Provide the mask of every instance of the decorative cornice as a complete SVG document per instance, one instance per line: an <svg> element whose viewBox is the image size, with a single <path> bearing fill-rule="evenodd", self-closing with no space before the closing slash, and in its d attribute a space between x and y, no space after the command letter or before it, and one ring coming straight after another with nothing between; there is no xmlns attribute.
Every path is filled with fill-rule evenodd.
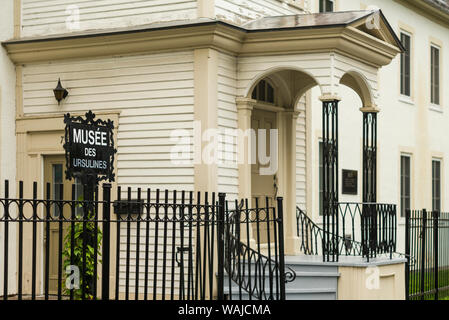
<svg viewBox="0 0 449 320"><path fill-rule="evenodd" d="M243 110L253 110L257 102L257 100L252 99L244 97L237 97L236 100L237 109L238 111Z"/></svg>
<svg viewBox="0 0 449 320"><path fill-rule="evenodd" d="M236 55L250 55L257 54L261 55L284 53L335 52L350 56L371 65L378 67L388 64L400 52L399 48L378 39L353 27L338 27L303 29L277 30L258 32L247 32L243 29L220 21L214 21L160 29L154 29L136 30L124 32L68 36L57 38L53 37L23 40L13 40L1 43L6 49L12 61L17 64L64 59L75 59L92 57L181 50L209 47Z"/></svg>
<svg viewBox="0 0 449 320"><path fill-rule="evenodd" d="M435 21L449 28L449 10L445 9L442 5L438 5L435 1L427 0L393 0L413 10L418 11L422 14L427 16L430 20Z"/></svg>

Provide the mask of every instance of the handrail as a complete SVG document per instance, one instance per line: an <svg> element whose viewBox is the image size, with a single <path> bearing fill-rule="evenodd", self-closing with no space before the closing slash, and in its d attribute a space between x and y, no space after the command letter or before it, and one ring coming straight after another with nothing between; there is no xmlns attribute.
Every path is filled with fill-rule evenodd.
<svg viewBox="0 0 449 320"><path fill-rule="evenodd" d="M282 221L275 215L275 208L271 207L265 207L252 209L248 209L248 202L243 200L239 203L236 202L235 209L229 211L226 204L227 219L229 228L226 233L227 238L225 244L227 247L225 259L225 269L230 279L238 285L240 299L243 290L254 299L278 299L281 297L280 290L280 279L284 278L286 283L294 281L296 277L295 271L288 267L284 267L284 271L280 270L281 265L279 259L284 258L279 256L277 238L280 235L273 229L274 248L270 248L270 243L265 243L268 247L268 254L263 254L260 250L261 243L260 236L252 239L246 244L240 237L240 231L244 229L248 232L251 223L256 224L258 234L260 231L259 224L273 224L276 230L276 225L282 225ZM255 241L257 249L251 246L251 240ZM270 240L270 232L268 227L267 233ZM271 249L275 250L274 257L271 253ZM281 272L284 272L284 277L280 277ZM245 237L247 241L250 237ZM243 215L244 219L240 219Z"/></svg>
<svg viewBox="0 0 449 320"><path fill-rule="evenodd" d="M413 257L406 257L406 255L395 251L396 245L396 226L395 205L374 203L342 202L338 204L338 216L341 234L334 235L325 231L316 223L301 209L297 206L296 210L297 226L297 235L301 241L300 248L307 255L323 255L324 242L323 235L331 235L335 240L333 244L330 248L335 247L337 255L356 256L363 256L368 258L379 255L388 254L392 259L393 256L400 256L405 257L411 261ZM361 241L356 240L356 235L360 237Z"/></svg>
<svg viewBox="0 0 449 320"><path fill-rule="evenodd" d="M323 254L322 249L323 234L326 232L319 226L301 209L297 205L296 209L297 225L297 236L301 236L301 250L307 255L318 255ZM339 245L338 251L340 255L342 254L344 249L345 255L361 255L362 249L362 243L357 241L339 236L336 237L340 240L338 242L341 246ZM307 225L311 225L310 231L314 231L310 233L311 237L313 232L315 238L319 235L320 239L309 239L309 235ZM300 219L306 227L302 226L302 230L306 229L306 235L304 232L300 232L299 223ZM315 249L311 248L309 245L310 243ZM312 242L311 240L316 240Z"/></svg>

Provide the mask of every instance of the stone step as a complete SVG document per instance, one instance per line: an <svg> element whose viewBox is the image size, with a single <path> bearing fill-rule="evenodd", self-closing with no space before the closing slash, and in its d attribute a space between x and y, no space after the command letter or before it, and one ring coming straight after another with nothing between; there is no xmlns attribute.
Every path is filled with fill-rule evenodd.
<svg viewBox="0 0 449 320"><path fill-rule="evenodd" d="M296 277L294 281L286 284L286 300L337 300L338 279L340 275L336 264L322 262L318 258L307 258L305 259L297 257L286 257L285 262L286 270L291 269L296 272ZM237 284L232 281L231 290L234 299L238 299L239 288ZM269 281L270 279L268 273L265 276L265 287L268 292L270 284ZM225 293L229 291L229 280L225 273ZM255 276L253 272L255 266L251 263L251 281L255 281ZM249 300L249 295L242 291L242 300ZM245 265L246 269L246 275L248 275L248 265Z"/></svg>
<svg viewBox="0 0 449 320"><path fill-rule="evenodd" d="M286 300L336 300L337 296L337 292L333 289L290 289L286 288ZM232 290L232 300L239 300L239 292L237 288ZM249 294L243 291L242 292L242 300L249 300ZM229 291L225 291L225 295L229 295Z"/></svg>

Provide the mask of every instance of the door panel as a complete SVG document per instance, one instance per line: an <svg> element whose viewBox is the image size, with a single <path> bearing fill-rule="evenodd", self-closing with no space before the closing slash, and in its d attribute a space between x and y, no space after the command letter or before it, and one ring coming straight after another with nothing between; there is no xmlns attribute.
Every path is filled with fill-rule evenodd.
<svg viewBox="0 0 449 320"><path fill-rule="evenodd" d="M256 135L256 141L252 141L253 146L256 145L256 151L257 159L251 168L252 207L255 207L255 198L259 198L259 207L266 207L266 196L269 200L269 206L272 207L276 204L275 200L277 195L277 187L278 183L276 174L268 175L264 175L260 174L260 168L269 167L269 163L265 164L260 163L259 148L259 138L263 138L263 136L260 137L258 129L263 129L267 130L266 132L264 146L265 144L265 150L261 150L262 154L265 152L265 156L273 158L274 157L278 157L278 154L270 155L270 129L276 129L276 112L265 111L254 109L252 116L252 127L255 131ZM267 225L264 223L259 225L260 231L260 242L267 242ZM257 233L256 226L254 223L253 228L253 238L255 238ZM270 224L271 239L273 239L273 225Z"/></svg>
<svg viewBox="0 0 449 320"><path fill-rule="evenodd" d="M252 175L252 197L263 197L268 196L273 199L276 197L276 192L275 179L277 179L276 174L270 175L260 175L260 167L268 167L270 164L261 164L259 154L259 134L258 129L266 129L265 155L272 158L278 155L270 155L270 129L276 129L276 112L264 111L255 109L252 116L252 127L256 133L256 141L251 142L256 146L257 162L251 166ZM263 150L261 150L262 154Z"/></svg>
<svg viewBox="0 0 449 320"><path fill-rule="evenodd" d="M44 232L44 243L46 246L46 241L50 240L49 257L49 294L57 294L58 270L59 253L63 248L64 238L70 223L63 223L62 229L63 237L62 248L60 248L59 241L59 224L58 220L62 213L65 218L70 218L71 211L68 205L62 207L54 204L51 209L52 222L49 223L50 231L49 239L45 238L47 237L46 232ZM64 156L46 156L44 159L44 185L45 195L46 197L47 183L51 183L51 199L60 200L71 200L71 183L65 179L65 160ZM62 278L63 280L64 269L62 264ZM61 186L63 187L62 192L61 191Z"/></svg>

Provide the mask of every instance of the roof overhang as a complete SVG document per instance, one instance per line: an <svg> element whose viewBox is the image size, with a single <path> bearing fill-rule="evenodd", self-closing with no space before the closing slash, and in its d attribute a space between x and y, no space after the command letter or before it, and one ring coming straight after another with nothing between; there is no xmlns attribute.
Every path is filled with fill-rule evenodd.
<svg viewBox="0 0 449 320"><path fill-rule="evenodd" d="M433 21L439 22L441 24L449 28L449 4L445 5L441 3L436 0L394 0L397 2L411 9L417 10L422 14L426 16Z"/></svg>
<svg viewBox="0 0 449 320"><path fill-rule="evenodd" d="M116 30L100 33L84 33L6 41L2 43L14 63L21 64L34 62L93 57L179 50L208 47L238 55L265 55L285 53L328 52L338 52L363 61L368 64L378 67L389 64L396 55L401 52L401 46L396 37L381 13L380 34L371 34L360 28L359 20L335 25L306 27L296 26L291 27L249 30L219 20L201 19L195 21L155 24L145 28L137 28L122 30ZM365 12L364 19L376 12Z"/></svg>

